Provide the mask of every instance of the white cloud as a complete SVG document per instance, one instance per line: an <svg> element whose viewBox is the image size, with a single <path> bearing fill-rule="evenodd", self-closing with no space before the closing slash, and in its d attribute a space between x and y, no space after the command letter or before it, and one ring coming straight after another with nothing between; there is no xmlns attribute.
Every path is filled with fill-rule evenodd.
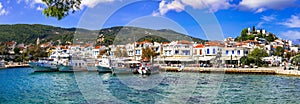
<svg viewBox="0 0 300 104"><path fill-rule="evenodd" d="M170 10L176 10L178 12L182 11L184 9L184 5L178 0L173 1L170 3L168 3L164 0L162 0L159 4L159 12L153 12L152 15L155 16L156 16L160 14L160 15L164 15L166 13Z"/></svg>
<svg viewBox="0 0 300 104"><path fill-rule="evenodd" d="M289 31L281 33L282 35L283 36L288 39L294 40L299 39L300 39L300 31L296 31L290 30Z"/></svg>
<svg viewBox="0 0 300 104"><path fill-rule="evenodd" d="M273 21L276 20L276 15L272 15L268 16L262 16L260 19L262 20L255 26L259 28L263 28L264 23L265 24Z"/></svg>
<svg viewBox="0 0 300 104"><path fill-rule="evenodd" d="M300 21L299 16L293 15L292 14L291 18L288 19L284 22L278 24L281 24L288 27L293 28L300 28Z"/></svg>
<svg viewBox="0 0 300 104"><path fill-rule="evenodd" d="M263 8L261 8L257 9L254 13L261 13L265 11L267 9Z"/></svg>
<svg viewBox="0 0 300 104"><path fill-rule="evenodd" d="M0 1L0 16L3 15L7 15L8 13L8 11L4 9L2 3Z"/></svg>
<svg viewBox="0 0 300 104"><path fill-rule="evenodd" d="M261 19L265 21L269 22L276 19L276 15L271 15L269 16L262 16Z"/></svg>
<svg viewBox="0 0 300 104"><path fill-rule="evenodd" d="M278 9L282 9L288 7L295 4L293 3L297 0L242 0L239 4L239 8L246 10L251 10L256 12L254 13L260 13L267 10L268 9L273 9L277 10Z"/></svg>
<svg viewBox="0 0 300 104"><path fill-rule="evenodd" d="M195 9L201 9L208 8L210 12L215 12L222 9L227 9L232 6L229 2L229 0L175 0L171 2L166 2L166 0L162 0L159 5L159 8L157 12L153 12L152 14L153 16L157 16L158 14L163 15L169 11L172 10L176 10L178 12L183 11L186 6L190 6L194 8Z"/></svg>
<svg viewBox="0 0 300 104"><path fill-rule="evenodd" d="M45 9L40 6L39 5L36 9L36 10L41 11L43 11Z"/></svg>

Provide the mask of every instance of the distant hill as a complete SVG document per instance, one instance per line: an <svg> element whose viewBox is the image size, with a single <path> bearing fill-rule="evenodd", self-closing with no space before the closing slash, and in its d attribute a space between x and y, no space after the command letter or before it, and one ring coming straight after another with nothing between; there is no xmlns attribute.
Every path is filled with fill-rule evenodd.
<svg viewBox="0 0 300 104"><path fill-rule="evenodd" d="M58 44L59 40L63 45L68 41L72 42L74 40L77 42L95 41L100 36L104 36L104 41L98 41L98 44L108 45L112 44L116 44L137 41L142 41L144 40L162 42L168 42L172 40L181 40L183 39L188 40L192 40L199 43L205 42L202 39L196 38L167 29L157 30L148 29L135 27L121 26L114 27L97 30L78 29L74 28L64 28L45 25L35 24L17 24L13 25L0 25L0 42L15 41L19 43L31 44L35 44L38 37L43 42L48 42L52 41L53 43Z"/></svg>

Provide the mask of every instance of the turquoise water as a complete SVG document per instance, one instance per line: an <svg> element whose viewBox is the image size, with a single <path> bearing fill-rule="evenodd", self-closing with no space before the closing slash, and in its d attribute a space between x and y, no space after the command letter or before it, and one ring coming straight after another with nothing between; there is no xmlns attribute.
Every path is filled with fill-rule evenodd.
<svg viewBox="0 0 300 104"><path fill-rule="evenodd" d="M40 73L34 73L31 68L15 68L9 69L0 70L0 103L66 103L181 103L262 103L300 103L300 81L298 77L279 76L271 75L257 75L235 74L216 74L194 73L185 73L163 72L159 74L149 76L131 75L122 75L100 74L96 72L87 72L65 73L54 72Z"/></svg>

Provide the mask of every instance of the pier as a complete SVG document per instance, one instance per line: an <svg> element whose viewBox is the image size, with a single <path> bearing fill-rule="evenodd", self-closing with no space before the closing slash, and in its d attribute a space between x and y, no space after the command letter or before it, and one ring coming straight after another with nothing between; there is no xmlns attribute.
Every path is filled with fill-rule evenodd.
<svg viewBox="0 0 300 104"><path fill-rule="evenodd" d="M185 67L184 69L180 71L181 72L191 72L208 73L223 73L227 74L231 73L242 74L262 74L283 75L300 76L300 71L296 70L283 70L283 68L281 67L271 67L267 68L263 67L255 68L224 68L204 67ZM179 72L178 70L180 68L176 67L161 67L163 71L164 70L170 72Z"/></svg>
<svg viewBox="0 0 300 104"><path fill-rule="evenodd" d="M17 68L26 67L30 67L29 64L8 64L10 65L5 65L4 69L5 68Z"/></svg>

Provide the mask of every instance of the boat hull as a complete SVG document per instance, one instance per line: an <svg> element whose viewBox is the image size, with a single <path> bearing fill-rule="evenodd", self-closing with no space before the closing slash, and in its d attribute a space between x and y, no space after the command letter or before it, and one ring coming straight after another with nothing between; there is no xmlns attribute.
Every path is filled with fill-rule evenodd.
<svg viewBox="0 0 300 104"><path fill-rule="evenodd" d="M32 67L35 73L36 72L51 72L58 71L57 67L52 66L51 68L51 66L47 66L43 65L40 63L29 63L30 67Z"/></svg>
<svg viewBox="0 0 300 104"><path fill-rule="evenodd" d="M112 73L115 74L133 74L134 73L134 69L128 68L117 68L113 67L112 69Z"/></svg>
<svg viewBox="0 0 300 104"><path fill-rule="evenodd" d="M99 73L111 73L112 71L112 69L108 67L98 66L96 66L98 70Z"/></svg>
<svg viewBox="0 0 300 104"><path fill-rule="evenodd" d="M88 71L87 67L80 67L70 66L58 65L58 68L60 72L71 72L84 71Z"/></svg>

